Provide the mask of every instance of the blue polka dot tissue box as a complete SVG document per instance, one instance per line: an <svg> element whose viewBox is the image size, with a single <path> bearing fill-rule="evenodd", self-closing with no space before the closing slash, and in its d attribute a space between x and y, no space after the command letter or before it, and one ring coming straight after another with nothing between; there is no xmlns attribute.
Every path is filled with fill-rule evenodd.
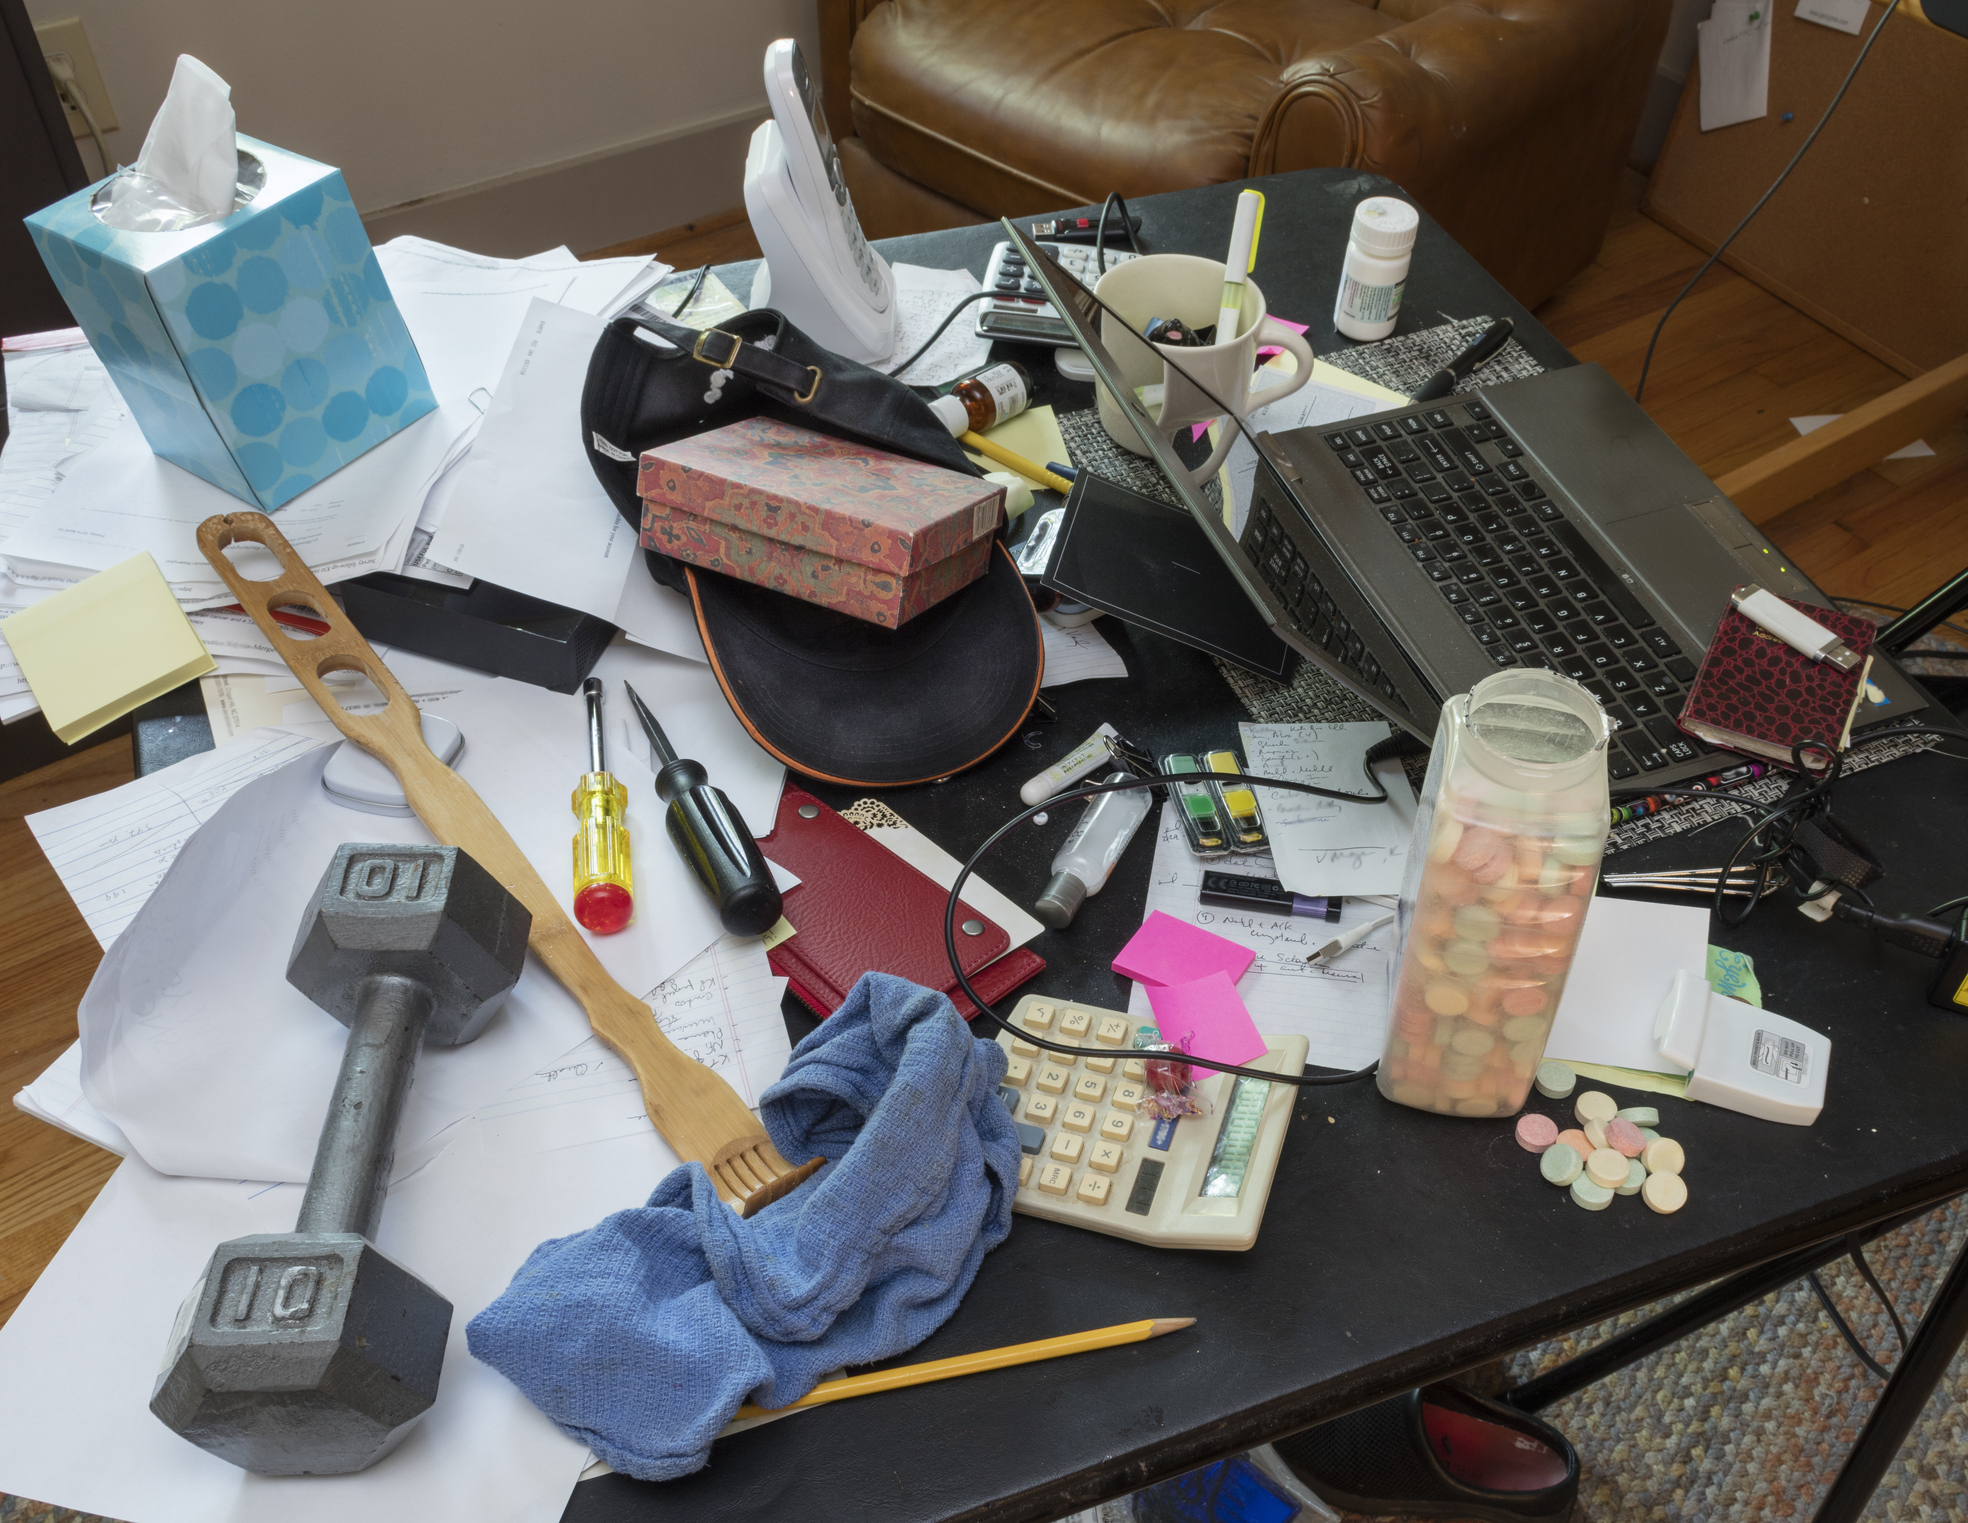
<svg viewBox="0 0 1968 1523"><path fill-rule="evenodd" d="M107 179L27 217L28 230L77 322L111 375L156 454L261 509L273 511L436 407L424 367L338 170L242 135L238 137L241 203L225 218L179 231L120 231L99 219Z"/></svg>

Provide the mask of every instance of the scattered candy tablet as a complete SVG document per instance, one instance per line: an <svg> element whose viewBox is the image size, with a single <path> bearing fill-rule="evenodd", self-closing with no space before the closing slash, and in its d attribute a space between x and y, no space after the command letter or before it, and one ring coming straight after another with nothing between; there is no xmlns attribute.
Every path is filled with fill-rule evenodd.
<svg viewBox="0 0 1968 1523"><path fill-rule="evenodd" d="M1616 1115L1618 1106L1611 1096L1599 1091L1588 1091L1578 1096L1575 1105L1575 1114L1581 1124L1592 1120L1609 1121Z"/></svg>
<svg viewBox="0 0 1968 1523"><path fill-rule="evenodd" d="M1529 1151L1541 1154L1554 1145L1559 1137L1556 1123L1548 1116L1537 1113L1526 1113L1518 1118L1515 1129L1516 1139L1519 1145Z"/></svg>
<svg viewBox="0 0 1968 1523"><path fill-rule="evenodd" d="M1580 1178L1584 1165L1584 1159L1575 1149L1561 1143L1555 1143L1540 1156L1539 1166L1542 1176L1547 1182L1562 1186L1568 1185Z"/></svg>
<svg viewBox="0 0 1968 1523"><path fill-rule="evenodd" d="M1623 1196L1635 1195L1641 1191L1648 1176L1643 1164L1636 1158L1630 1160L1626 1180L1616 1188L1616 1193Z"/></svg>
<svg viewBox="0 0 1968 1523"><path fill-rule="evenodd" d="M1688 1194L1686 1185L1678 1174L1659 1173L1649 1175L1640 1192L1645 1205L1659 1214L1670 1214L1678 1210L1685 1204Z"/></svg>
<svg viewBox="0 0 1968 1523"><path fill-rule="evenodd" d="M1570 1186L1571 1198L1575 1204L1585 1209L1595 1211L1606 1209L1613 1197L1614 1191L1587 1177L1579 1177Z"/></svg>
<svg viewBox="0 0 1968 1523"><path fill-rule="evenodd" d="M1583 1132L1575 1128L1562 1130L1556 1139L1557 1144L1569 1146L1579 1153L1582 1159L1595 1150Z"/></svg>
<svg viewBox="0 0 1968 1523"><path fill-rule="evenodd" d="M1609 1191L1624 1183L1628 1175L1628 1159L1611 1149L1599 1149L1592 1153L1585 1162L1585 1174L1595 1183Z"/></svg>
<svg viewBox="0 0 1968 1523"><path fill-rule="evenodd" d="M1537 1091L1548 1098L1561 1099L1570 1096L1576 1086L1576 1075L1566 1064L1555 1060L1546 1060L1539 1063L1534 1080Z"/></svg>
<svg viewBox="0 0 1968 1523"><path fill-rule="evenodd" d="M1620 1117L1615 1117L1606 1127L1607 1145L1630 1159L1638 1158L1648 1144L1639 1127L1631 1121Z"/></svg>
<svg viewBox="0 0 1968 1523"><path fill-rule="evenodd" d="M1640 1127L1641 1134L1648 1143L1659 1140L1660 1134L1644 1123Z"/></svg>
<svg viewBox="0 0 1968 1523"><path fill-rule="evenodd" d="M1650 1175L1680 1175L1685 1165L1685 1154L1680 1144L1670 1138L1661 1138L1648 1144L1640 1156Z"/></svg>
<svg viewBox="0 0 1968 1523"><path fill-rule="evenodd" d="M1585 1121L1580 1129L1586 1137L1594 1151L1608 1147L1606 1124L1597 1120Z"/></svg>
<svg viewBox="0 0 1968 1523"><path fill-rule="evenodd" d="M1656 1108L1643 1106L1623 1108L1617 1112L1617 1117L1630 1122L1639 1127L1652 1127L1658 1125L1659 1116Z"/></svg>

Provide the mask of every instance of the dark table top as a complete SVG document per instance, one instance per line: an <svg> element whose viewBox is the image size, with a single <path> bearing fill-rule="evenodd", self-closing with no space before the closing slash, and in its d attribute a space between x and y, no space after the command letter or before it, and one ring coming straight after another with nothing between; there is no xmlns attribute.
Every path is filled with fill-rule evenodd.
<svg viewBox="0 0 1968 1523"><path fill-rule="evenodd" d="M1794 1129L1699 1105L1614 1090L1624 1104L1658 1103L1666 1132L1687 1146L1690 1202L1671 1218L1638 1207L1587 1214L1543 1182L1506 1121L1440 1118L1387 1103L1369 1082L1300 1092L1257 1244L1246 1253L1162 1250L1026 1217L985 1261L957 1315L901 1362L915 1362L1151 1316L1196 1316L1195 1328L1150 1342L827 1406L717 1443L706 1471L658 1486L610 1475L577 1486L568 1523L644 1520L1046 1520L1865 1223L1940 1201L1968 1187L1968 1115L1957 1086L1968 1065L1968 1023L1923 1003L1935 965L1837 923L1819 927L1773 898L1741 930L1712 929L1711 940L1754 955L1768 1007L1829 1033L1834 1045L1826 1108L1814 1127ZM1106 720L1155 753L1233 741L1243 709L1206 656L1110 619L1100 626L1125 659L1130 676L1046 690L1059 713L959 778L881 796L959 859L1020 808L1017 787ZM1924 754L1853 776L1838 786L1837 811L1889 865L1874 894L1884 906L1917 911L1963 890L1955 844L1968 838L1968 792L1958 763ZM1276 312L1312 323L1315 352L1336 350L1328 313L1352 205L1397 186L1348 171L1310 171L1255 181L1269 196L1257 276ZM1031 944L1049 965L1026 989L1123 1009L1129 985L1108 964L1139 923L1152 853L1145 830L1071 927ZM1515 318L1518 338L1546 366L1573 363L1563 349L1424 214L1400 328L1486 314ZM1138 201L1145 249L1216 255L1237 184ZM1000 889L1029 900L1079 805L1010 837L983 869ZM888 258L981 271L996 230L982 227L884 242ZM1735 827L1721 826L1620 855L1619 867L1717 865L1734 845ZM1063 408L1090 404L1091 390L1057 383L1050 399ZM858 792L804 784L838 808ZM788 1016L797 1040L812 1021Z"/></svg>

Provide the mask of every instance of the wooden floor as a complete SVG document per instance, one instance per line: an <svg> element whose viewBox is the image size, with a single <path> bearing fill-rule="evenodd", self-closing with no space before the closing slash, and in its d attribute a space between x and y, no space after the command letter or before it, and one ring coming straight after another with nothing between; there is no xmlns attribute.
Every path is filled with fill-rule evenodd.
<svg viewBox="0 0 1968 1523"><path fill-rule="evenodd" d="M1643 403L1661 425L1711 476L1733 468L1793 437L1790 416L1845 411L1900 382L1883 364L1724 268L1715 270L1676 311L1657 352ZM0 990L0 1096L10 1097L74 1039L76 1005L99 956L94 941L22 823L22 815L114 785L131 777L129 740L123 738L0 787ZM1968 426L1958 425L1932 443L1934 459L1884 463L1765 526L1773 539L1832 594L1903 606L1968 562ZM1702 260L1701 252L1638 213L1641 180L1632 175L1599 259L1541 309L1539 316L1580 358L1600 362L1631 391L1655 320ZM116 1165L113 1157L0 1104L0 1322L4 1322ZM758 255L741 210L596 253L660 253L680 269Z"/></svg>
<svg viewBox="0 0 1968 1523"><path fill-rule="evenodd" d="M1719 264L1675 310L1658 345L1641 403L1650 415L1708 475L1719 476L1796 437L1790 417L1845 412L1902 384L1906 377ZM1968 422L1959 421L1945 435L1928 438L1934 458L1883 462L1760 527L1830 595L1904 608L1968 564ZM1580 359L1599 362L1630 393L1637 383L1646 346L1662 310L1701 265L1705 253L1639 213L1642 179L1629 171L1619 209L1597 260L1538 310L1538 316Z"/></svg>

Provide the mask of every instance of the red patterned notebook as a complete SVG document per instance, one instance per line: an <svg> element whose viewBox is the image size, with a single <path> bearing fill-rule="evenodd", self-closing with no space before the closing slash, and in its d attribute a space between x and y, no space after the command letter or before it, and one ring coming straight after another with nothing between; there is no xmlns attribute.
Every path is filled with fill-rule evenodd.
<svg viewBox="0 0 1968 1523"><path fill-rule="evenodd" d="M1765 756L1789 765L1794 744L1811 738L1824 740L1843 750L1869 674L1876 626L1864 618L1786 598L1791 606L1839 636L1852 651L1865 659L1850 673L1830 664L1811 660L1730 607L1724 615L1677 722L1682 729L1714 745Z"/></svg>
<svg viewBox="0 0 1968 1523"><path fill-rule="evenodd" d="M908 862L818 800L788 782L783 792L774 831L758 843L767 856L803 881L785 893L785 915L797 934L770 949L772 971L789 979L793 992L820 1015L832 1014L864 971L884 971L946 993L966 1020L977 1010L957 986L942 941L946 891ZM1044 969L1046 963L1028 948L1011 949L1009 934L961 899L957 923L979 926L977 933L957 935L964 972L986 1001L992 1002Z"/></svg>

